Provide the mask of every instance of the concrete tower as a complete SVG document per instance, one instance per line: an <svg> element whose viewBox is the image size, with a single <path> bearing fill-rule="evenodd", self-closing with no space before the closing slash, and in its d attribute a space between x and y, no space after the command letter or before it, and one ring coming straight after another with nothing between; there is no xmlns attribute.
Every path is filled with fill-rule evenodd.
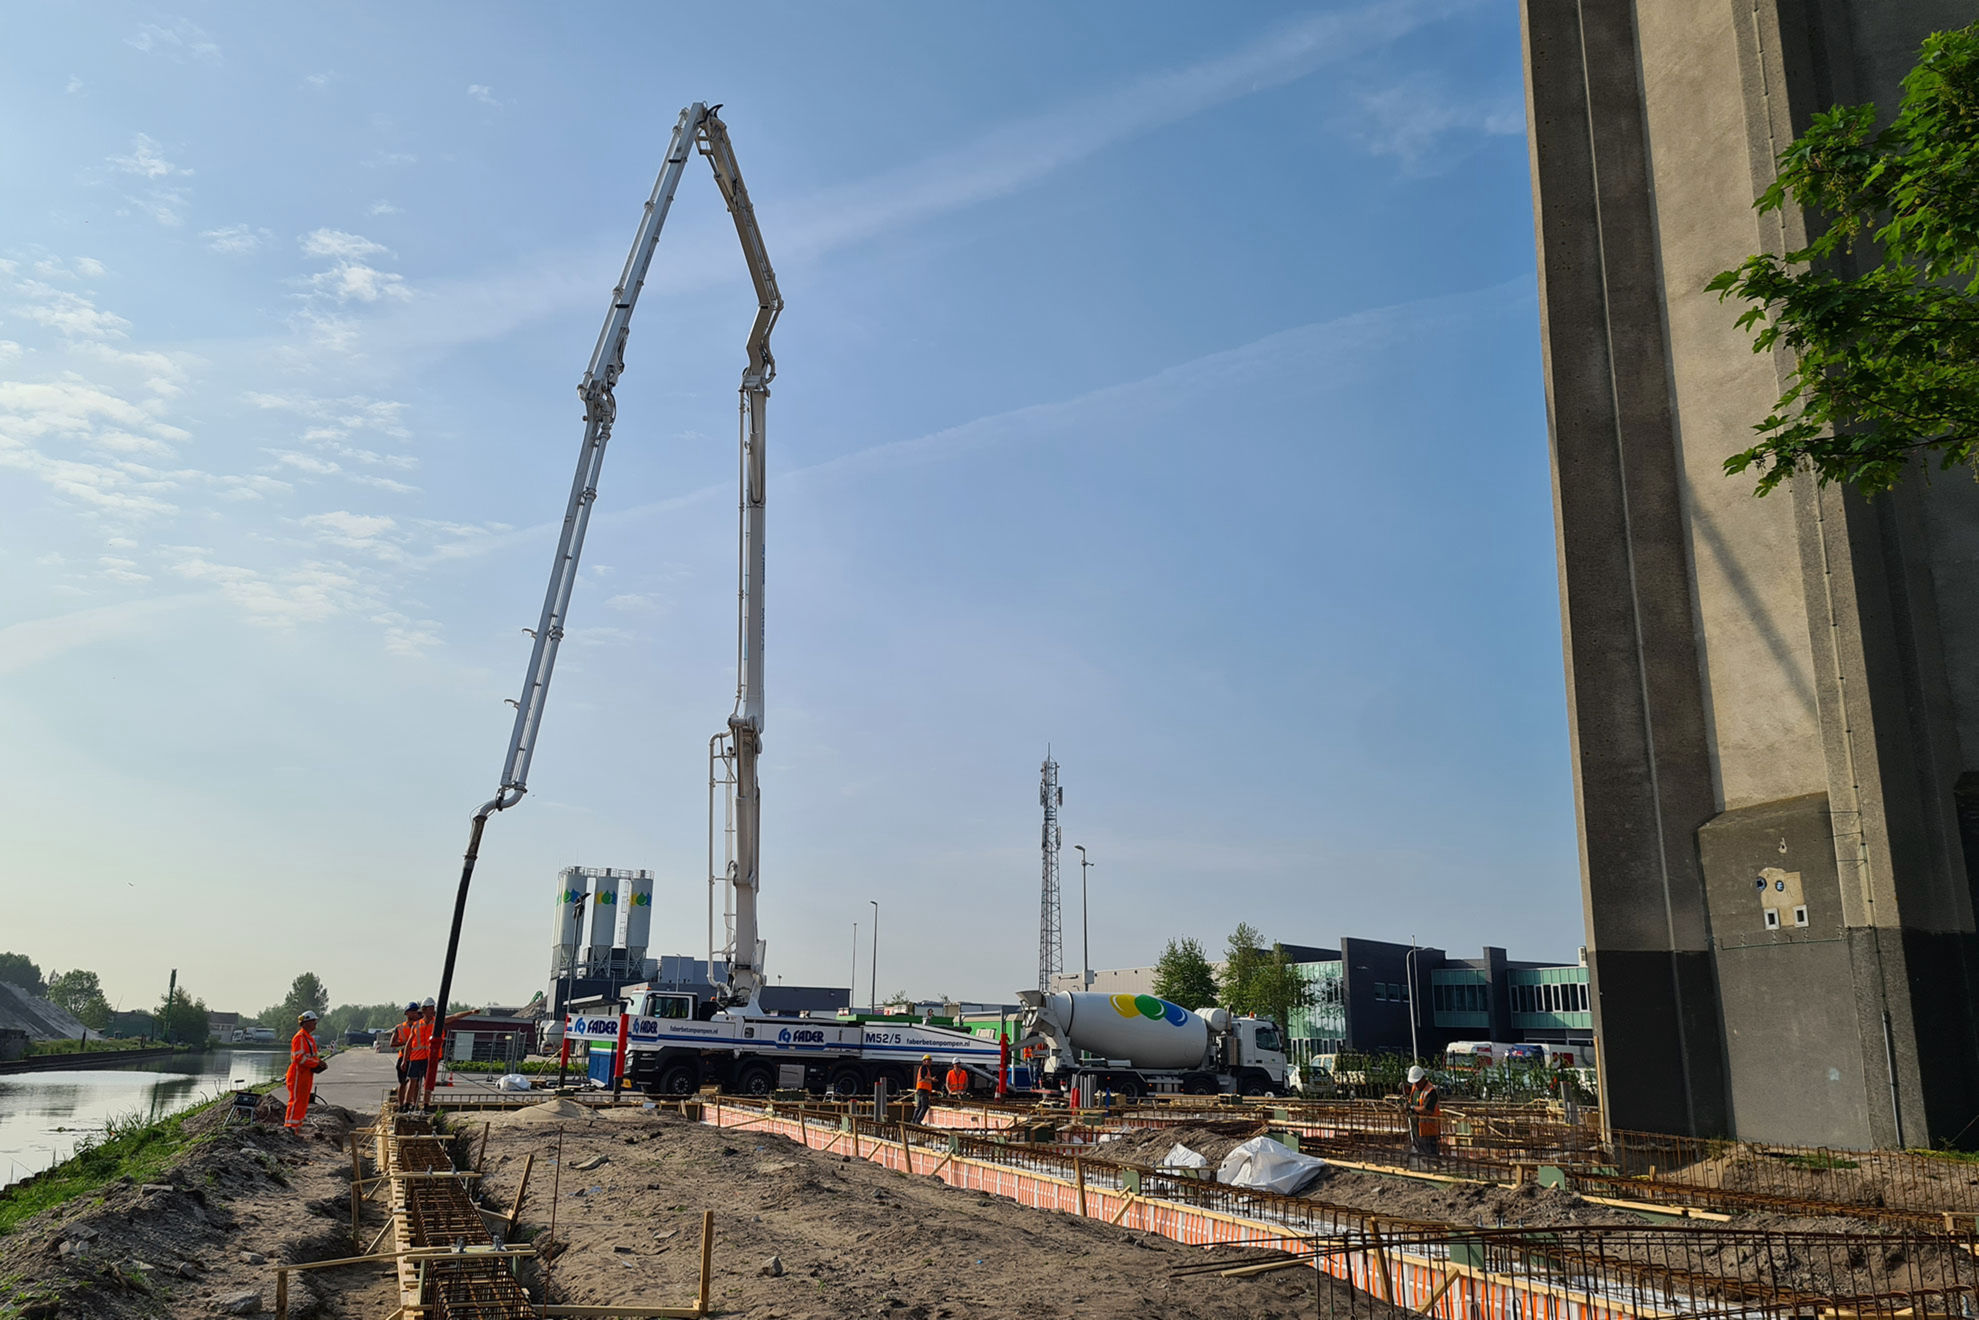
<svg viewBox="0 0 1979 1320"><path fill-rule="evenodd" d="M1824 107L1873 100L1888 119L1924 34L1973 20L1971 0L1521 0L1570 717L1589 949L1609 1120L1620 1127L1848 1146L1922 1144L1955 1135L1979 1114L1975 868L1979 868L1979 489L1967 474L1923 474L1874 501L1798 478L1762 501L1719 469L1779 394L1786 362L1758 355L1704 283L1751 252L1798 245L1805 222L1752 211L1780 150Z"/></svg>

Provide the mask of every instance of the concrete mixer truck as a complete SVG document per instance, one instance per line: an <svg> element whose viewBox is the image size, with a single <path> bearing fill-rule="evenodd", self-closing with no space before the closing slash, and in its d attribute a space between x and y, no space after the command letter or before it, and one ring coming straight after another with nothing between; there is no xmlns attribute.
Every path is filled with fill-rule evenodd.
<svg viewBox="0 0 1979 1320"><path fill-rule="evenodd" d="M1283 1094L1286 1076L1284 1045L1277 1025L1268 1019L1232 1016L1226 1009L1211 1008L1193 1012L1151 995L1021 991L1027 1036L1042 1037L1048 1044L1040 1082L1044 1089L1065 1089L1081 1078L1127 1099L1153 1093L1205 1095L1233 1092L1240 1095Z"/></svg>

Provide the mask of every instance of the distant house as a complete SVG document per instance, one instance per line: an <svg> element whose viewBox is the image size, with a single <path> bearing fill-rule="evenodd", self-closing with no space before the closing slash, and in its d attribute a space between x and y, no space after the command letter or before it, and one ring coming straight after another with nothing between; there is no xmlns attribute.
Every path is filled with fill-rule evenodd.
<svg viewBox="0 0 1979 1320"><path fill-rule="evenodd" d="M483 1061L521 1059L536 1049L538 1022L518 1016L519 1009L490 1008L457 1012L447 1018L447 1054L450 1059Z"/></svg>
<svg viewBox="0 0 1979 1320"><path fill-rule="evenodd" d="M239 1038L240 1014L231 1012L226 1013L209 1011L208 1016L209 1039L216 1044L235 1043Z"/></svg>

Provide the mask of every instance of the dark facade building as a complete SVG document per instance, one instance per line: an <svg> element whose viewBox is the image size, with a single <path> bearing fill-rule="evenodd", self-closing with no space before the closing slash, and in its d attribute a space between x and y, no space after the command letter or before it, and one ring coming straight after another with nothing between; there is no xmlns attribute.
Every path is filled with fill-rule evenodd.
<svg viewBox="0 0 1979 1320"><path fill-rule="evenodd" d="M1301 957L1293 966L1315 986L1315 1005L1288 1023L1288 1041L1292 1062L1304 1064L1316 1057L1344 1052L1389 1052L1433 1058L1454 1041L1566 1044L1591 1041L1593 1033L1586 968L1578 963L1564 965L1510 960L1502 948L1486 947L1477 959L1453 959L1443 949L1350 937L1336 951L1300 946L1284 946Z"/></svg>

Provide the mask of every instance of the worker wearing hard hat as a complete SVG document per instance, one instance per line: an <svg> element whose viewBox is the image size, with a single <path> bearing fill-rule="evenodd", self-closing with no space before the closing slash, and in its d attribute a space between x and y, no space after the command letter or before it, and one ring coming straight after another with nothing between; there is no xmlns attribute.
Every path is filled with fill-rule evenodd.
<svg viewBox="0 0 1979 1320"><path fill-rule="evenodd" d="M1420 1065L1409 1068L1408 1085L1403 1097L1403 1106L1409 1122L1412 1152L1425 1158L1439 1155L1440 1135L1440 1098L1438 1090Z"/></svg>
<svg viewBox="0 0 1979 1320"><path fill-rule="evenodd" d="M952 1096L963 1096L969 1091L970 1078L960 1058L952 1060L951 1066L946 1075L946 1083L947 1093Z"/></svg>
<svg viewBox="0 0 1979 1320"><path fill-rule="evenodd" d="M412 1022L406 1046L406 1080L401 1089L399 1103L402 1108L416 1107L421 1101L433 1048L435 1002L429 996L420 1007L420 1015Z"/></svg>
<svg viewBox="0 0 1979 1320"><path fill-rule="evenodd" d="M923 1122L932 1103L936 1087L934 1063L930 1054L924 1054L917 1072L915 1084L915 1105L912 1122L918 1124Z"/></svg>
<svg viewBox="0 0 1979 1320"><path fill-rule="evenodd" d="M391 1043L396 1053L395 1064L398 1086L402 1096L407 1078L407 1049L415 1022L420 1014L420 1005L414 1000L405 1006L404 1019L392 1032Z"/></svg>
<svg viewBox="0 0 1979 1320"><path fill-rule="evenodd" d="M314 1034L319 1015L313 1011L306 1011L297 1017L297 1029L291 1040L291 1061L285 1076L289 1099L284 1124L291 1131L300 1131L313 1094L314 1075L326 1066L319 1054Z"/></svg>

